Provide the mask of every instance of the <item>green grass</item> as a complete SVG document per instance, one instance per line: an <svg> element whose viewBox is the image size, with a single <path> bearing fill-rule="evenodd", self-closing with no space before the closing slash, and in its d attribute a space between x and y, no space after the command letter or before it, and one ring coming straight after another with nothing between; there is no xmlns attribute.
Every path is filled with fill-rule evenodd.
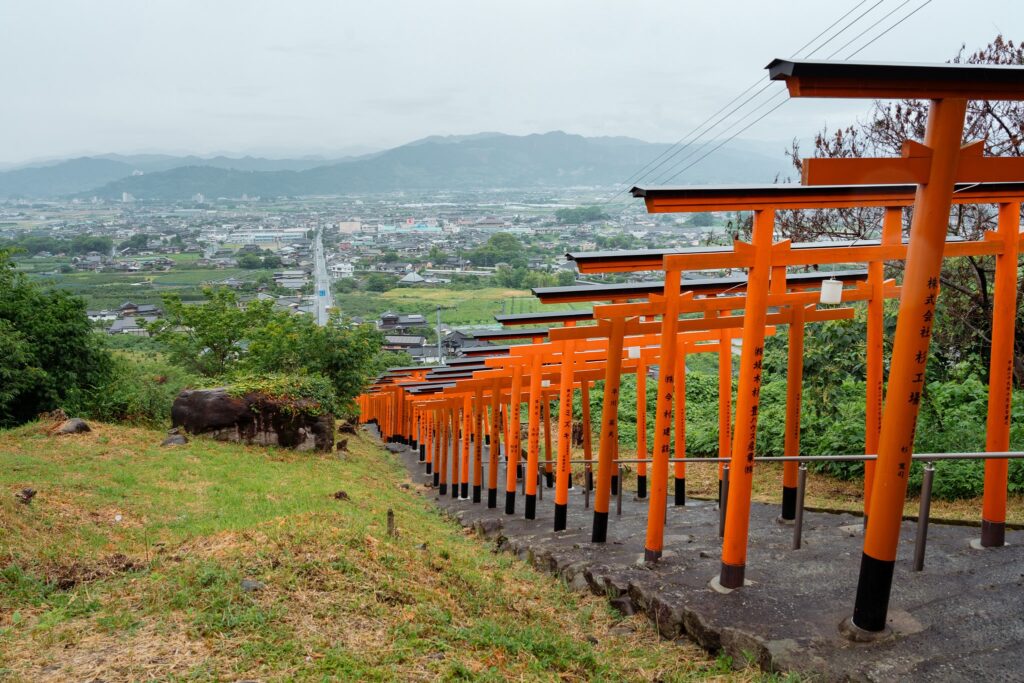
<svg viewBox="0 0 1024 683"><path fill-rule="evenodd" d="M195 439L185 447L160 448L161 432L96 424L92 433L69 437L51 437L40 424L0 433L0 679L207 680L690 680L756 678L754 671L734 673L690 644L660 641L652 625L640 616L623 619L600 597L570 593L559 581L491 548L447 519L413 489L396 458L364 438L352 439L349 455L303 454ZM31 506L19 505L11 494L29 485L39 491ZM399 536L386 535L386 511L394 509ZM244 591L242 579L262 581L262 590ZM347 502L332 497L340 489L349 495Z"/></svg>

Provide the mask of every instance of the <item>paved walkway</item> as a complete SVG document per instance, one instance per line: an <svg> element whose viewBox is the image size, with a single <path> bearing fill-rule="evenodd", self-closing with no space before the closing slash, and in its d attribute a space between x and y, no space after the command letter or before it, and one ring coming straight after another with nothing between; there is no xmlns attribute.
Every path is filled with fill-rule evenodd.
<svg viewBox="0 0 1024 683"><path fill-rule="evenodd" d="M504 484L500 484L497 510L478 504L422 489L460 522L495 540L499 547L564 578L575 589L607 594L621 610L647 613L666 639L686 635L711 651L723 649L738 661L754 660L765 670L802 672L817 680L1024 681L1024 533L1007 531L1008 546L998 550L976 551L968 545L978 528L931 524L924 572L912 571L915 524L904 523L890 612L893 635L880 642L858 645L839 636L838 625L851 613L861 552L861 519L849 514L805 513L802 550L792 551L792 527L777 523L778 506L753 504L747 572L748 586L725 595L713 591L708 583L719 571L718 511L714 503L699 501L668 510L664 558L654 567L642 563L647 501L636 501L632 492L624 493L622 517L616 517L613 497L607 544L590 543L592 510L585 509L581 486L570 495L568 529L553 533L553 490L546 489L535 520L524 520L522 494L517 495L515 515L504 515ZM399 451L414 483L428 483L417 454L404 448Z"/></svg>

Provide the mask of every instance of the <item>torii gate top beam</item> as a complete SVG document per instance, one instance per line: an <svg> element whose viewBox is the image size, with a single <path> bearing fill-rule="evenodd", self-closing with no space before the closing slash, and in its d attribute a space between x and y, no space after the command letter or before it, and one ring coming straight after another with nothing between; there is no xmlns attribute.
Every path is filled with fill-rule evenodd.
<svg viewBox="0 0 1024 683"><path fill-rule="evenodd" d="M548 311L533 313L495 315L494 319L499 323L506 326L531 325L573 322L593 319L590 311L582 310L567 310L565 311Z"/></svg>
<svg viewBox="0 0 1024 683"><path fill-rule="evenodd" d="M643 298L664 294L664 281L648 282L618 283L616 284L534 288L531 292L544 303L608 301ZM682 280L680 292L693 292L697 294L714 294L746 288L747 276ZM812 287L817 285L823 280L832 278L844 281L855 281L867 279L867 271L863 270L799 273L787 273L787 285L796 288L803 286ZM712 253L732 254L734 250L730 247L716 247ZM657 265L650 268L661 270L664 252L658 252Z"/></svg>
<svg viewBox="0 0 1024 683"><path fill-rule="evenodd" d="M903 184L833 185L818 184L812 185L785 184L729 186L633 187L630 191L634 197L643 198L649 213L677 213L734 210L747 211L771 208L776 210L875 207L903 207L913 205L916 189L916 184ZM954 203L963 204L995 203L1009 201L1018 201L1024 198L1024 182L1002 182L968 183L958 183L954 189Z"/></svg>
<svg viewBox="0 0 1024 683"><path fill-rule="evenodd" d="M870 99L935 99L950 98L1012 100L1024 100L1020 67L998 65L849 62L775 59L767 65L770 79L785 81L791 97L865 98Z"/></svg>

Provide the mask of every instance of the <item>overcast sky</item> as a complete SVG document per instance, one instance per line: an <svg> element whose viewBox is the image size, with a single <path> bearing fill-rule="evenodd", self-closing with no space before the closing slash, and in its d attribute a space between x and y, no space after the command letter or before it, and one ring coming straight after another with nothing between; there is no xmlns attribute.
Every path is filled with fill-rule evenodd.
<svg viewBox="0 0 1024 683"><path fill-rule="evenodd" d="M520 134L560 130L587 135L627 135L655 141L675 141L745 88L765 77L764 67L773 56L787 57L857 4L861 5L843 24L879 2L879 6L814 56L826 57L891 10L904 6L837 55L842 58L926 0L701 0L502 0L372 0L243 0L0 0L0 162L87 153L118 152L210 153L331 156L351 149L389 147L428 135L497 131ZM963 44L979 48L1000 32L1015 41L1024 40L1024 3L1019 0L935 0L855 57L859 60L945 61ZM825 124L843 124L867 110L865 102L791 101L742 136L774 142L811 134Z"/></svg>

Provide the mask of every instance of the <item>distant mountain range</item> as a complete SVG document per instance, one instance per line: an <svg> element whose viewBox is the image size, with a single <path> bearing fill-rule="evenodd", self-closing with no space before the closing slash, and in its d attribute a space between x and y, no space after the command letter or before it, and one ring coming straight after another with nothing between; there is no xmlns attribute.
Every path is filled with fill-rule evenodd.
<svg viewBox="0 0 1024 683"><path fill-rule="evenodd" d="M669 147L625 137L590 138L559 132L521 136L489 133L461 136L433 136L378 153L333 160L242 158L156 155L107 155L79 158L0 172L0 198L98 197L118 200L126 191L138 199L186 199L200 192L208 197L333 195L403 190L418 191L465 189L534 189L543 187L606 186L621 184ZM778 157L765 154L763 144L734 141L683 172L671 184L697 184L771 182L777 174L790 172L780 145ZM707 151L707 147L683 162L689 151L681 152L652 175L651 183L666 175L675 162L684 167Z"/></svg>

